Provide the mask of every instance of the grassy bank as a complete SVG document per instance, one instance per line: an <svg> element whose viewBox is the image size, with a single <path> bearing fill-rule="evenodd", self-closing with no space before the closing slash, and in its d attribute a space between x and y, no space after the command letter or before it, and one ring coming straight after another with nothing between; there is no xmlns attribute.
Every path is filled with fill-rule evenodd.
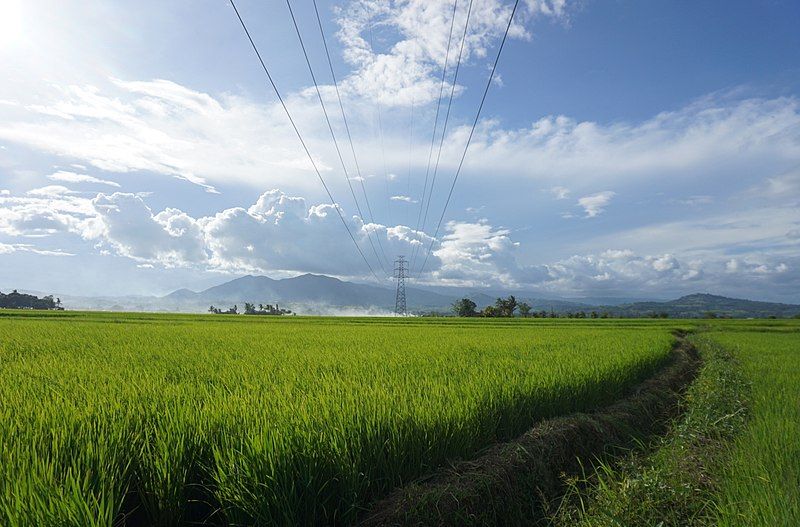
<svg viewBox="0 0 800 527"><path fill-rule="evenodd" d="M719 473L719 491L716 500L716 518L720 526L732 527L745 525L771 527L800 525L800 327L793 330L773 329L760 332L718 332L712 335L713 339L734 352L741 362L743 372L752 384L750 400L750 417L747 428L732 444Z"/></svg>
<svg viewBox="0 0 800 527"><path fill-rule="evenodd" d="M553 525L563 526L714 525L727 526L800 526L800 354L800 326L792 323L725 323L718 323L693 338L704 361L701 371L685 397L683 416L675 422L670 433L656 442L643 445L621 460L596 464L586 477L571 481L570 491L552 520Z"/></svg>

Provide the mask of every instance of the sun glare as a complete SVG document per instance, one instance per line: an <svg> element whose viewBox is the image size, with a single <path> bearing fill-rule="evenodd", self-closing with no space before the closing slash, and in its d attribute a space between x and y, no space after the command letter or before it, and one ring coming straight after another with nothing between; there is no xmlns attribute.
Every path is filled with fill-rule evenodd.
<svg viewBox="0 0 800 527"><path fill-rule="evenodd" d="M22 20L19 0L0 0L0 50L8 48L16 44L19 40L22 34Z"/></svg>

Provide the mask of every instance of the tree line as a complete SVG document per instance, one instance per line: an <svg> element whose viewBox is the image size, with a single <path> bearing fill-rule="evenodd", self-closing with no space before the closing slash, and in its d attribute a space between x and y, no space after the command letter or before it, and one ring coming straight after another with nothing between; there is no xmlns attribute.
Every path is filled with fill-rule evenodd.
<svg viewBox="0 0 800 527"><path fill-rule="evenodd" d="M243 315L283 315L292 314L291 310L280 308L278 304L273 305L269 304L258 304L257 309L255 304L245 302ZM226 310L221 309L211 305L208 311L214 314L239 314L238 305L235 305Z"/></svg>
<svg viewBox="0 0 800 527"><path fill-rule="evenodd" d="M54 298L51 294L41 298L28 294L20 293L14 289L11 293L5 294L0 291L0 308L13 309L26 309L49 310L63 310L60 298Z"/></svg>
<svg viewBox="0 0 800 527"><path fill-rule="evenodd" d="M482 310L478 310L475 302L468 298L462 298L452 304L452 312L459 317L509 317L519 316L525 318L577 318L582 319L586 318L597 319L614 318L613 314L607 311L600 312L595 310L587 312L582 310L572 312L558 313L552 310L548 311L544 310L534 311L527 302L518 302L513 294L505 298L497 298L494 304L486 307ZM668 318L669 314L665 312L647 314L651 318Z"/></svg>

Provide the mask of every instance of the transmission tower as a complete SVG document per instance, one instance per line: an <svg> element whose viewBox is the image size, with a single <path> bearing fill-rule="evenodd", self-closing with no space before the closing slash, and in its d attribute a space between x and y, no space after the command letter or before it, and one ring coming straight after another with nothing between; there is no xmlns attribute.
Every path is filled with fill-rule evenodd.
<svg viewBox="0 0 800 527"><path fill-rule="evenodd" d="M406 267L407 263L404 256L399 256L395 263L395 268L397 284L396 295L395 314L401 316L407 316L405 282L406 274L408 268Z"/></svg>

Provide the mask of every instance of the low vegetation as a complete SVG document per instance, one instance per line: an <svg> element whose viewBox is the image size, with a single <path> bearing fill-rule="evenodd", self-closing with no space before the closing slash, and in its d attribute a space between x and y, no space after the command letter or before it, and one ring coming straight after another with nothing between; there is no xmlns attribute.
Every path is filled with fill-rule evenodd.
<svg viewBox="0 0 800 527"><path fill-rule="evenodd" d="M609 526L632 525L694 526L753 526L800 525L800 406L800 325L755 322L717 323L694 338L705 364L685 397L684 412L665 437L644 444L620 460L602 459L583 477L568 481L570 489L550 524L557 526Z"/></svg>
<svg viewBox="0 0 800 527"><path fill-rule="evenodd" d="M771 326L768 330L717 332L712 335L713 339L732 351L741 362L743 372L751 384L749 418L746 429L735 440L727 451L719 473L719 491L715 501L715 514L719 526L757 526L800 525L800 327Z"/></svg>

